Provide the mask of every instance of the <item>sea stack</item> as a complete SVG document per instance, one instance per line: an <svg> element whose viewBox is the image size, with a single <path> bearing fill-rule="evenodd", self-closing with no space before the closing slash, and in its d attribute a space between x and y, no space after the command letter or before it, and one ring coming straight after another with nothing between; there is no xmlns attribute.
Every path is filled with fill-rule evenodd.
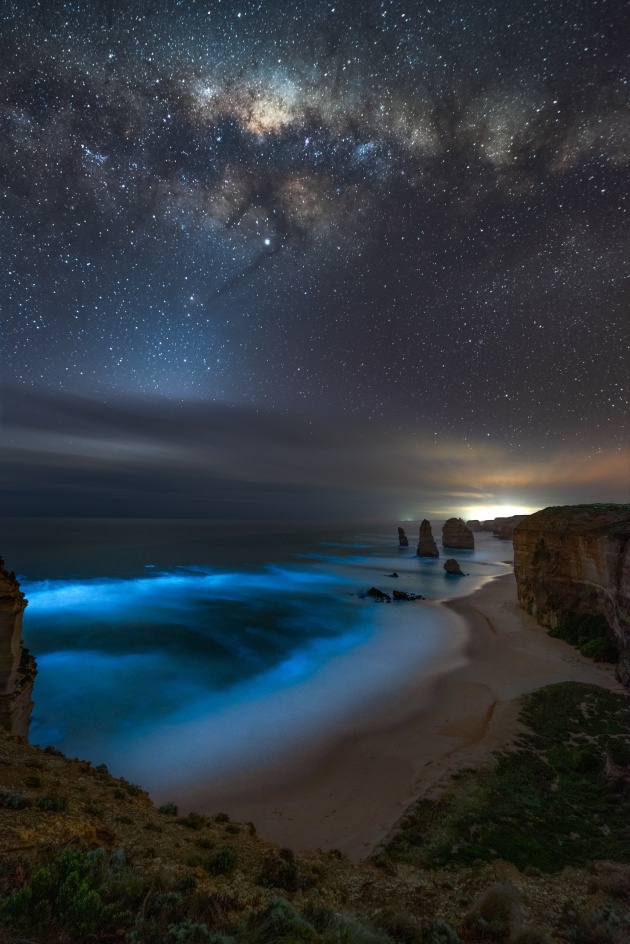
<svg viewBox="0 0 630 944"><path fill-rule="evenodd" d="M469 549L474 549L474 537L472 532L461 519L453 517L445 522L442 532L442 546L446 548Z"/></svg>
<svg viewBox="0 0 630 944"><path fill-rule="evenodd" d="M466 526L474 533L478 533L484 531L481 522L477 519L473 519L466 522Z"/></svg>
<svg viewBox="0 0 630 944"><path fill-rule="evenodd" d="M417 548L417 556L426 557L439 557L439 552L435 541L432 534L431 523L425 518L420 525L419 534L419 542Z"/></svg>
<svg viewBox="0 0 630 944"><path fill-rule="evenodd" d="M399 545L402 547L409 547L409 542L404 530L402 527L398 527L398 531Z"/></svg>
<svg viewBox="0 0 630 944"><path fill-rule="evenodd" d="M31 697L36 670L35 660L23 645L22 636L22 615L27 603L14 574L6 570L4 562L0 557L0 727L15 735L27 738L33 704Z"/></svg>
<svg viewBox="0 0 630 944"><path fill-rule="evenodd" d="M611 640L618 653L617 675L622 683L630 691L630 514L630 504L593 504L549 507L525 518L514 530L514 567L519 603L553 633L570 641L573 634L583 654L609 661L608 653L601 654Z"/></svg>
<svg viewBox="0 0 630 944"><path fill-rule="evenodd" d="M447 574L456 575L464 575L457 560L452 558L446 560L444 564L444 569Z"/></svg>

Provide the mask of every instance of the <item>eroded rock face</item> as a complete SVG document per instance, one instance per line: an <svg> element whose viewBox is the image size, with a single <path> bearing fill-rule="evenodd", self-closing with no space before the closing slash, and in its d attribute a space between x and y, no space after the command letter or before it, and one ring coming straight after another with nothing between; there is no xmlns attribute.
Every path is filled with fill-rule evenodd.
<svg viewBox="0 0 630 944"><path fill-rule="evenodd" d="M474 549L474 537L472 532L462 520L454 517L447 520L443 526L442 535L442 547L465 549Z"/></svg>
<svg viewBox="0 0 630 944"><path fill-rule="evenodd" d="M402 527L398 527L399 546L404 547L409 547L409 542L404 530Z"/></svg>
<svg viewBox="0 0 630 944"><path fill-rule="evenodd" d="M427 519L423 519L419 531L419 542L417 548L417 556L430 557L439 557L439 552L435 541L432 534L431 524Z"/></svg>
<svg viewBox="0 0 630 944"><path fill-rule="evenodd" d="M482 532L483 528L481 523L478 519L474 519L466 522L466 526L474 533Z"/></svg>
<svg viewBox="0 0 630 944"><path fill-rule="evenodd" d="M588 615L603 617L617 640L620 652L617 674L624 685L630 689L630 505L601 504L550 507L525 518L514 530L514 565L519 603L544 625L554 630L564 621Z"/></svg>
<svg viewBox="0 0 630 944"><path fill-rule="evenodd" d="M452 558L446 560L444 564L444 569L447 574L458 575L464 575L457 560Z"/></svg>
<svg viewBox="0 0 630 944"><path fill-rule="evenodd" d="M22 615L27 603L14 574L6 570L4 562L0 557L0 727L16 735L27 737L33 704L31 697L36 670L35 660L23 645L22 638Z"/></svg>

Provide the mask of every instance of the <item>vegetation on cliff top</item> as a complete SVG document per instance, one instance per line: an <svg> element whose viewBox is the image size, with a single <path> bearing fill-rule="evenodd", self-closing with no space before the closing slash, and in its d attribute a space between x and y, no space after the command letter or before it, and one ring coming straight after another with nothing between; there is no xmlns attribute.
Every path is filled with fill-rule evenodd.
<svg viewBox="0 0 630 944"><path fill-rule="evenodd" d="M424 867L461 867L479 860L506 859L522 869L533 868L550 873L568 866L585 866L597 858L630 863L630 706L630 698L591 685L569 682L550 686L524 697L521 719L531 730L518 739L514 749L497 753L493 767L456 773L451 789L437 803L423 799L408 811L384 849L390 858Z"/></svg>
<svg viewBox="0 0 630 944"><path fill-rule="evenodd" d="M594 858L626 862L630 856L630 816L628 786L630 758L629 699L593 687L568 684L546 688L525 699L522 717L531 730L489 770L463 772L440 801L415 805L380 856L355 866L337 852L295 853L259 839L252 824L234 824L223 812L211 817L195 813L180 816L174 803L157 810L138 786L110 776L105 767L67 759L51 748L43 751L8 735L0 736L0 943L65 944L286 944L455 944L459 941L543 944L554 938L573 944L620 944L630 936L630 866L593 862Z"/></svg>

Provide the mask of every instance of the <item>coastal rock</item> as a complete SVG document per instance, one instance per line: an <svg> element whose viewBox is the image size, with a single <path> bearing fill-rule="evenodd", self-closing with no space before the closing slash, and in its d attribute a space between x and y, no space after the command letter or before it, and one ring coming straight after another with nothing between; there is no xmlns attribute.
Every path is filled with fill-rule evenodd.
<svg viewBox="0 0 630 944"><path fill-rule="evenodd" d="M419 542L417 548L417 556L426 557L439 557L439 552L435 541L432 534L431 524L427 519L423 519L419 531Z"/></svg>
<svg viewBox="0 0 630 944"><path fill-rule="evenodd" d="M393 597L394 601L408 601L421 600L425 598L419 594L407 593L407 592L394 590L393 593Z"/></svg>
<svg viewBox="0 0 630 944"><path fill-rule="evenodd" d="M457 560L452 558L445 561L444 565L444 569L447 574L456 575L464 575Z"/></svg>
<svg viewBox="0 0 630 944"><path fill-rule="evenodd" d="M371 587L367 592L366 596L372 597L378 600L390 602L391 598L388 594L382 591L375 587Z"/></svg>
<svg viewBox="0 0 630 944"><path fill-rule="evenodd" d="M619 649L617 673L621 682L630 690L630 505L608 504L549 507L525 518L514 530L514 565L519 603L554 634L575 642L583 653L597 658L608 637ZM598 622L602 629L597 639L592 633Z"/></svg>
<svg viewBox="0 0 630 944"><path fill-rule="evenodd" d="M22 615L27 603L14 574L6 570L4 562L0 557L0 727L12 734L27 737L33 705L31 698L34 679L37 671L34 659L23 645L22 636Z"/></svg>
<svg viewBox="0 0 630 944"><path fill-rule="evenodd" d="M478 519L473 519L466 522L466 526L474 533L482 532L483 528L481 523Z"/></svg>
<svg viewBox="0 0 630 944"><path fill-rule="evenodd" d="M481 523L481 530L485 532L491 532L495 536L502 539L511 540L513 533L515 527L528 516L524 515L515 515L506 517L498 517L486 520Z"/></svg>
<svg viewBox="0 0 630 944"><path fill-rule="evenodd" d="M474 549L474 537L472 532L464 523L461 519L452 517L445 522L442 532L442 547L464 549Z"/></svg>
<svg viewBox="0 0 630 944"><path fill-rule="evenodd" d="M409 542L404 530L402 527L398 527L399 546L404 547L409 547Z"/></svg>

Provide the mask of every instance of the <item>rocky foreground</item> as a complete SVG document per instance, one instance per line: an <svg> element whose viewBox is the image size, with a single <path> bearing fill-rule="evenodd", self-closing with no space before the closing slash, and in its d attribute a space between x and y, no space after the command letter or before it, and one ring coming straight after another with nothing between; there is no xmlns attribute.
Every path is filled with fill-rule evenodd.
<svg viewBox="0 0 630 944"><path fill-rule="evenodd" d="M110 776L105 768L66 758L53 749L42 750L6 733L0 739L0 941L75 942L90 940L136 944L178 941L236 944L240 942L346 942L350 944L454 944L458 941L507 941L525 944L548 941L599 941L600 937L584 937L600 928L626 933L622 910L630 908L630 869L619 862L601 862L548 875L537 868L520 868L495 856L458 868L416 867L399 842L357 867L334 852L294 853L258 839L253 824L232 822L222 813L209 817L191 813L182 817L171 803L156 810L146 793L132 783ZM628 939L612 935L600 939L618 944Z"/></svg>

